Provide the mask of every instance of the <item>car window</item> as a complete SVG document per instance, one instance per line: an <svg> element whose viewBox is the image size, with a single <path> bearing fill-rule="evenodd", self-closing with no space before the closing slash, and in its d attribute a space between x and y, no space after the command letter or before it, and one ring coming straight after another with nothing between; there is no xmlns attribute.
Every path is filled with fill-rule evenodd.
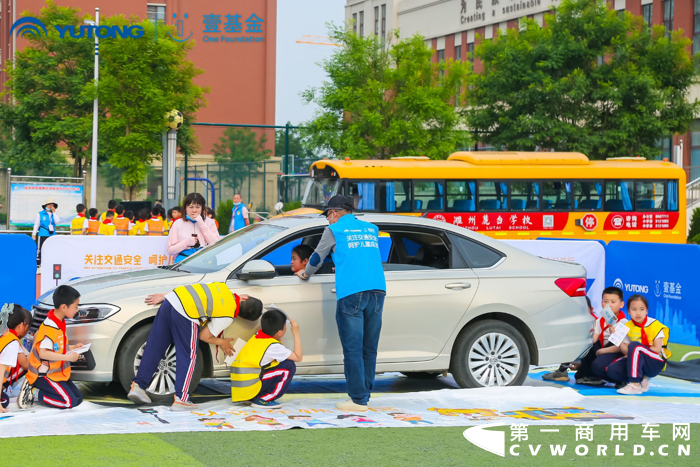
<svg viewBox="0 0 700 467"><path fill-rule="evenodd" d="M174 269L194 273L209 273L221 270L252 249L266 242L287 228L269 224L261 223L251 225L235 232L225 237L216 243L189 257L176 265Z"/></svg>
<svg viewBox="0 0 700 467"><path fill-rule="evenodd" d="M380 233L380 248L385 271L446 269L453 268L462 268L466 266L459 254L453 254L440 233L424 229L414 229L408 226L382 226Z"/></svg>
<svg viewBox="0 0 700 467"><path fill-rule="evenodd" d="M489 247L477 242L461 236L450 234L449 236L452 243L465 259L469 268L486 268L496 265L504 256L502 253Z"/></svg>

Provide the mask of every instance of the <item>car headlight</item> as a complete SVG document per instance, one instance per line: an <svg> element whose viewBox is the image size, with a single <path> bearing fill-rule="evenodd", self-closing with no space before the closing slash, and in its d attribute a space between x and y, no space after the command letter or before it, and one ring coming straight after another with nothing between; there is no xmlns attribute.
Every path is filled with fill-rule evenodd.
<svg viewBox="0 0 700 467"><path fill-rule="evenodd" d="M121 310L117 306L106 304L92 304L90 305L83 305L79 306L79 310L73 318L65 320L67 324L78 324L94 322L104 320L112 316Z"/></svg>

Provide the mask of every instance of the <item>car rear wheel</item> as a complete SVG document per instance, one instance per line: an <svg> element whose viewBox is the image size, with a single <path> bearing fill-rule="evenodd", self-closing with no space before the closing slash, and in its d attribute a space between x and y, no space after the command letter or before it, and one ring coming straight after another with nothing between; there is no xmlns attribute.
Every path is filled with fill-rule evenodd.
<svg viewBox="0 0 700 467"><path fill-rule="evenodd" d="M496 320L483 320L471 325L463 330L458 337L452 352L451 371L457 383L464 388L470 388L494 386L515 386L522 385L526 378L530 363L530 356L526 341L518 330L509 324Z"/></svg>
<svg viewBox="0 0 700 467"><path fill-rule="evenodd" d="M126 339L120 348L117 358L117 376L122 387L128 392L131 388L131 383L139 369L145 348L151 325L147 325L138 329ZM175 390L176 366L176 350L173 344L166 351L164 358L160 362L149 386L146 390L151 400L159 402L172 401ZM189 391L193 392L199 383L203 370L204 361L200 351L198 352L196 364Z"/></svg>

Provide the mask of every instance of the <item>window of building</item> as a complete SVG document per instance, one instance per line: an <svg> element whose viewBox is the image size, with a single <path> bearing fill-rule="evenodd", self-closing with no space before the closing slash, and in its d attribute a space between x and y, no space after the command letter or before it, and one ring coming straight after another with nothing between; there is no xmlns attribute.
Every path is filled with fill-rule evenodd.
<svg viewBox="0 0 700 467"><path fill-rule="evenodd" d="M374 27L374 35L377 36L379 35L379 19L380 21L379 14L379 6L374 7L374 20L375 18Z"/></svg>
<svg viewBox="0 0 700 467"><path fill-rule="evenodd" d="M165 22L166 6L164 5L152 5L148 4L147 7L147 18L152 21L157 22Z"/></svg>
<svg viewBox="0 0 700 467"><path fill-rule="evenodd" d="M466 57L469 62L469 71L472 72L474 71L474 57L475 45L473 42L467 44L467 57ZM473 89L473 85L469 83L468 88L469 90Z"/></svg>
<svg viewBox="0 0 700 467"><path fill-rule="evenodd" d="M663 23L666 30L666 35L670 37L672 30L673 32L674 6L674 0L665 0L664 3L664 8Z"/></svg>
<svg viewBox="0 0 700 467"><path fill-rule="evenodd" d="M438 63L440 66L438 73L439 78L442 78L444 75L444 70L441 65L443 61L444 63L445 57L445 51L446 50L442 49L437 51L437 55Z"/></svg>
<svg viewBox="0 0 700 467"><path fill-rule="evenodd" d="M643 18L646 25L650 28L652 27L653 15L653 3L648 3L650 4L643 5L642 8ZM697 6L697 2L696 0L696 4Z"/></svg>
<svg viewBox="0 0 700 467"><path fill-rule="evenodd" d="M359 14L359 33L360 37L364 37L364 11L360 11Z"/></svg>
<svg viewBox="0 0 700 467"><path fill-rule="evenodd" d="M689 181L693 181L700 177L700 120L696 120L691 126L691 144L690 161L689 166L690 168Z"/></svg>
<svg viewBox="0 0 700 467"><path fill-rule="evenodd" d="M381 5L381 34L382 40L385 40L386 36L386 12L387 12L386 8L386 4L382 4L384 5Z"/></svg>
<svg viewBox="0 0 700 467"><path fill-rule="evenodd" d="M695 54L700 52L700 0L694 0L694 15L693 36L692 53Z"/></svg>
<svg viewBox="0 0 700 467"><path fill-rule="evenodd" d="M357 13L353 13L353 31L356 35L357 33Z"/></svg>
<svg viewBox="0 0 700 467"><path fill-rule="evenodd" d="M455 46L455 61L461 61L462 55L462 49L461 45L457 45L459 46Z"/></svg>

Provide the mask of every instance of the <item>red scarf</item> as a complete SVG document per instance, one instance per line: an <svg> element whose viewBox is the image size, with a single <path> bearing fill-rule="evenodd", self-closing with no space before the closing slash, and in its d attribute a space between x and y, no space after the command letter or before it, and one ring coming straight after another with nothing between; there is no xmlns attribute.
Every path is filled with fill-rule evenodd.
<svg viewBox="0 0 700 467"><path fill-rule="evenodd" d="M600 318L601 332L599 338L600 343L602 348L603 347L605 346L604 340L604 336L605 330L609 328L610 327L607 322L603 317ZM620 311L619 310L617 317L618 321L624 319L626 319L624 312Z"/></svg>
<svg viewBox="0 0 700 467"><path fill-rule="evenodd" d="M85 214L81 213L78 213L77 216L83 218L85 217Z"/></svg>
<svg viewBox="0 0 700 467"><path fill-rule="evenodd" d="M90 220L97 221L97 218L95 217L91 217Z"/></svg>
<svg viewBox="0 0 700 467"><path fill-rule="evenodd" d="M240 313L241 301L240 296L236 294L233 294L236 302L236 310L234 314L234 318L236 318L239 314Z"/></svg>
<svg viewBox="0 0 700 467"><path fill-rule="evenodd" d="M112 223L112 220L108 218L104 218L106 219L103 222L103 224L108 225Z"/></svg>
<svg viewBox="0 0 700 467"><path fill-rule="evenodd" d="M63 353L65 354L67 345L66 328L66 324L64 320L60 320L56 317L54 311L56 310L52 310L47 314L47 318L48 318L56 324L63 334L64 342L63 349L64 349Z"/></svg>
<svg viewBox="0 0 700 467"><path fill-rule="evenodd" d="M647 317L645 317L643 322L640 324L633 320L632 321L633 324L641 328L641 344L647 347L650 347L648 337L645 331L645 326L647 321Z"/></svg>
<svg viewBox="0 0 700 467"><path fill-rule="evenodd" d="M13 334L15 337L19 338L18 334L17 333L14 329L9 329L9 333Z"/></svg>
<svg viewBox="0 0 700 467"><path fill-rule="evenodd" d="M117 219L122 219L125 217L123 215L119 215L118 214Z"/></svg>
<svg viewBox="0 0 700 467"><path fill-rule="evenodd" d="M259 330L255 337L261 339L273 339L275 338L266 334L261 330Z"/></svg>

